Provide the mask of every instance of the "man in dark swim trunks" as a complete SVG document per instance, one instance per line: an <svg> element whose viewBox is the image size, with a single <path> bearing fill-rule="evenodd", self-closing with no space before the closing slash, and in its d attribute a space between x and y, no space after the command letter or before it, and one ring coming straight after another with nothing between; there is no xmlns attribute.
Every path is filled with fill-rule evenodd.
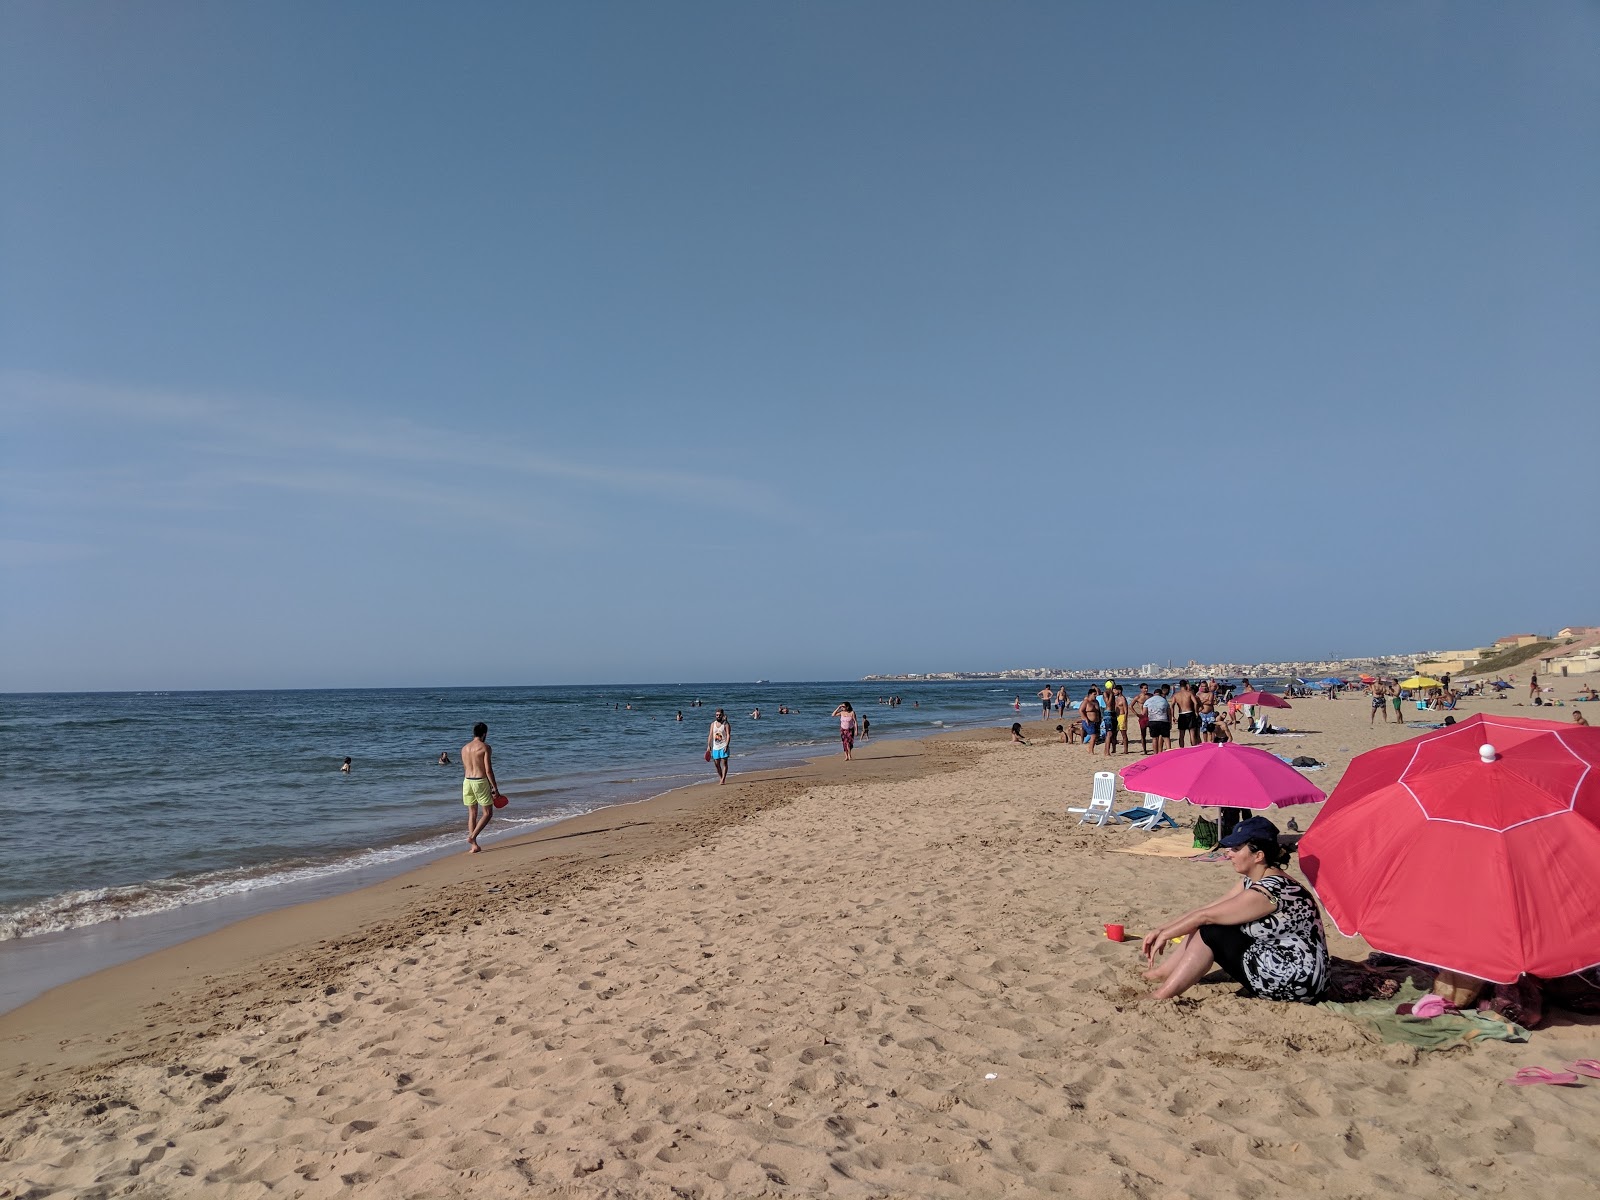
<svg viewBox="0 0 1600 1200"><path fill-rule="evenodd" d="M1159 754L1170 747L1169 737L1171 728L1170 717L1169 685L1162 684L1156 693L1146 698L1145 704L1148 717L1148 731L1154 743L1154 751Z"/></svg>
<svg viewBox="0 0 1600 1200"><path fill-rule="evenodd" d="M1198 745L1200 726L1198 711L1198 703L1187 680L1180 680L1176 691L1171 700L1171 706L1176 715L1177 745L1180 749L1186 744L1185 739L1187 734L1191 744Z"/></svg>

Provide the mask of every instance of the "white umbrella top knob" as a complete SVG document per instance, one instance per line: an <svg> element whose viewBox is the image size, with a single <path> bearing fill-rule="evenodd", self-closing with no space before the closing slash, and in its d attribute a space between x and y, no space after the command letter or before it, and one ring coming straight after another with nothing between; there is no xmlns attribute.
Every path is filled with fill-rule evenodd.
<svg viewBox="0 0 1600 1200"><path fill-rule="evenodd" d="M1491 763L1497 760L1497 750L1492 744L1486 743L1479 746L1479 752L1480 760L1485 763Z"/></svg>

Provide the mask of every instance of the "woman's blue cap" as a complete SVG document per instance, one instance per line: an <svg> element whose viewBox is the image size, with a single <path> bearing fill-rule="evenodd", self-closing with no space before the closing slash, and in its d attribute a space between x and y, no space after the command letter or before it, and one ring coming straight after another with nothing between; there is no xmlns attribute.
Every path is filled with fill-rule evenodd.
<svg viewBox="0 0 1600 1200"><path fill-rule="evenodd" d="M1271 821L1263 817L1255 816L1241 822L1218 844L1225 848L1234 848L1251 841L1276 843L1279 836L1279 830Z"/></svg>

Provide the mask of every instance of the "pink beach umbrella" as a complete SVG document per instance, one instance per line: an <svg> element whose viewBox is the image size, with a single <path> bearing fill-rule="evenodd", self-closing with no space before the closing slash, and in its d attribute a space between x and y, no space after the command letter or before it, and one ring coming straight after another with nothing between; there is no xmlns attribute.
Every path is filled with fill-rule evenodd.
<svg viewBox="0 0 1600 1200"><path fill-rule="evenodd" d="M1127 789L1201 805L1252 809L1320 802L1327 796L1296 769L1265 750L1230 742L1204 744L1166 751L1123 768L1120 774Z"/></svg>
<svg viewBox="0 0 1600 1200"><path fill-rule="evenodd" d="M1258 691L1250 691L1239 695L1232 698L1231 703L1237 705L1255 705L1265 707L1289 709L1293 706L1281 697L1274 694Z"/></svg>

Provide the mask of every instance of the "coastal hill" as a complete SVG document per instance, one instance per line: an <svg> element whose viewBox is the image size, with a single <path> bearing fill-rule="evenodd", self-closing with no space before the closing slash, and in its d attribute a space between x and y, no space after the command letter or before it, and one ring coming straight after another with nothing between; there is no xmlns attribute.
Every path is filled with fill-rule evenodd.
<svg viewBox="0 0 1600 1200"><path fill-rule="evenodd" d="M1565 676L1600 672L1600 626L1566 626L1552 635L1512 634L1497 639L1490 645L1467 650L1441 650L1321 660L1203 663L1190 659L1186 664L1156 663L1085 668L1029 667L973 671L939 671L865 675L862 682L967 681L1033 681L1074 679L1269 678L1314 680L1330 676L1354 679L1362 673L1381 676L1407 676L1415 672L1440 677L1444 675L1493 675L1519 666Z"/></svg>
<svg viewBox="0 0 1600 1200"><path fill-rule="evenodd" d="M1381 675L1410 674L1416 661L1426 655L1386 655L1382 656L1329 660L1244 663L1219 663L1203 664L1192 660L1185 665L1147 663L1137 666L1130 665L1087 668L1036 667L983 671L956 671L892 674L868 674L862 681L1034 681L1068 679L1160 679L1184 677L1195 678L1301 678L1309 680L1332 676L1354 678L1362 673Z"/></svg>

